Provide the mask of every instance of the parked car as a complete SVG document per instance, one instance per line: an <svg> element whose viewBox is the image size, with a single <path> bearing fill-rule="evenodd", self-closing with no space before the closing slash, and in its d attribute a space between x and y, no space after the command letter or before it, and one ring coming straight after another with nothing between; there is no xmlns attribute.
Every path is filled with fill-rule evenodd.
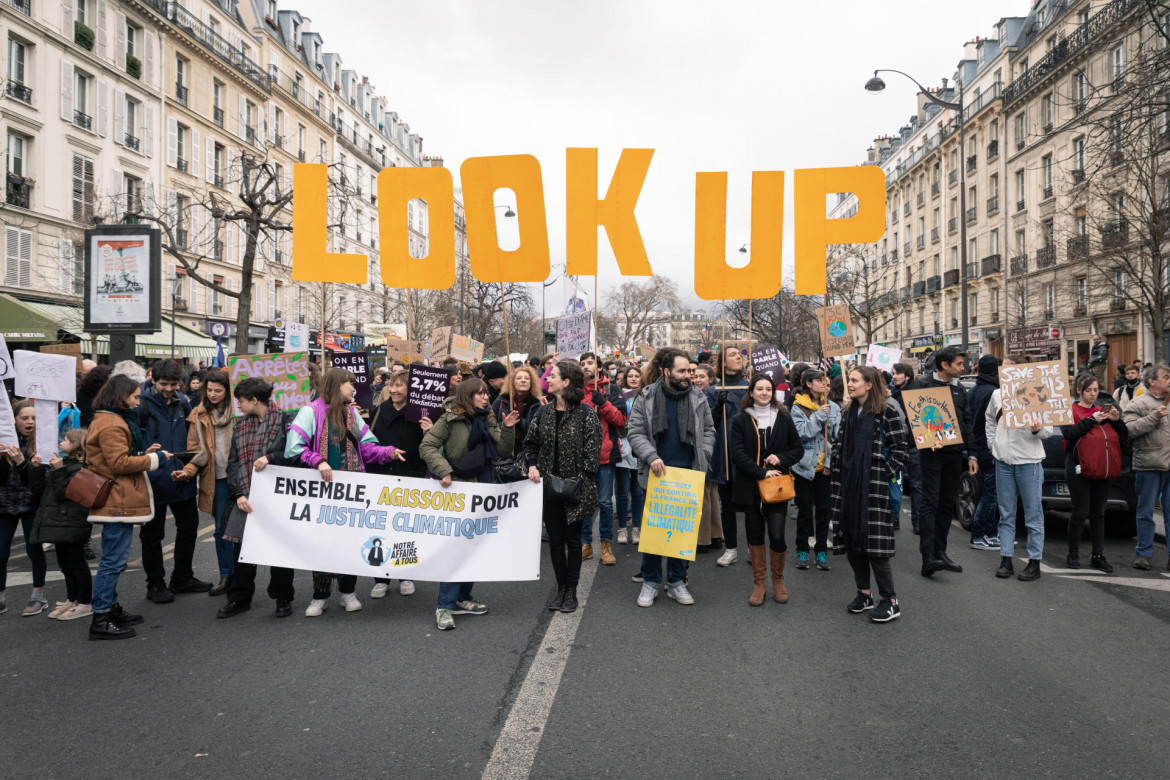
<svg viewBox="0 0 1170 780"><path fill-rule="evenodd" d="M1119 537L1130 537L1136 535L1136 492L1134 476L1128 455L1123 458L1121 477L1112 482L1106 509L1106 533ZM1042 491L1042 502L1045 509L1066 512L1071 510L1071 500L1065 476L1063 439L1059 435L1045 439L1044 481ZM980 499L983 479L981 475L973 476L965 472L961 480L956 509L956 517L963 529L969 531L973 522L974 513ZM969 390L974 386L974 376L963 376L959 382ZM1110 393L1101 391L1099 398L1113 400Z"/></svg>

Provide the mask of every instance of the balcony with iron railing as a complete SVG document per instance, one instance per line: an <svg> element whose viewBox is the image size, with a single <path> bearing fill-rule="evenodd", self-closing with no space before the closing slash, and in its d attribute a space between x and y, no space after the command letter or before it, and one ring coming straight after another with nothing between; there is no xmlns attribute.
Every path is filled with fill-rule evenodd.
<svg viewBox="0 0 1170 780"><path fill-rule="evenodd" d="M184 173L189 173L189 168L188 161L180 157L176 157L176 169Z"/></svg>
<svg viewBox="0 0 1170 780"><path fill-rule="evenodd" d="M912 289L911 285L907 285L900 288L898 298L901 301L905 301L910 299L912 293Z"/></svg>
<svg viewBox="0 0 1170 780"><path fill-rule="evenodd" d="M906 241L903 246L903 256L908 257L911 252L911 241Z"/></svg>
<svg viewBox="0 0 1170 780"><path fill-rule="evenodd" d="M977 155L972 154L966 159L967 171L969 173L974 173L977 168Z"/></svg>
<svg viewBox="0 0 1170 780"><path fill-rule="evenodd" d="M1085 23L1075 28L1069 36L1057 42L1043 57L1033 64L1009 85L1004 91L1004 107L1021 97L1054 73L1059 66L1072 58L1096 39L1108 31L1119 21L1130 12L1136 9L1145 7L1141 0L1114 0L1093 16Z"/></svg>
<svg viewBox="0 0 1170 780"><path fill-rule="evenodd" d="M187 87L181 83L176 83L175 88L175 100L184 106L188 106L188 96L189 92Z"/></svg>
<svg viewBox="0 0 1170 780"><path fill-rule="evenodd" d="M1042 188L1042 194L1041 201L1045 201L1053 197L1054 197L1054 189L1052 185L1049 185Z"/></svg>
<svg viewBox="0 0 1170 780"><path fill-rule="evenodd" d="M926 281L926 290L928 294L936 292L941 289L941 276L937 275L929 277Z"/></svg>
<svg viewBox="0 0 1170 780"><path fill-rule="evenodd" d="M948 219L948 233L955 233L958 229L958 217L953 217Z"/></svg>
<svg viewBox="0 0 1170 780"><path fill-rule="evenodd" d="M980 274L980 267L978 261L968 261L966 265L967 270L966 275L969 280L979 278Z"/></svg>
<svg viewBox="0 0 1170 780"><path fill-rule="evenodd" d="M31 105L32 89L17 80L12 79L8 79L6 89L6 95L20 101Z"/></svg>
<svg viewBox="0 0 1170 780"><path fill-rule="evenodd" d="M221 189L224 188L224 179L221 173L215 172L213 175L213 185L216 187Z"/></svg>
<svg viewBox="0 0 1170 780"><path fill-rule="evenodd" d="M146 5L177 26L265 92L271 92L271 76L254 61L245 55L241 49L233 45L197 16L177 2L166 2L166 0L140 0Z"/></svg>
<svg viewBox="0 0 1170 780"><path fill-rule="evenodd" d="M126 147L133 150L138 151L140 148L140 139L130 133L126 133L123 140Z"/></svg>
<svg viewBox="0 0 1170 780"><path fill-rule="evenodd" d="M958 169L954 169L948 172L948 186L954 186L958 181Z"/></svg>
<svg viewBox="0 0 1170 780"><path fill-rule="evenodd" d="M941 188L939 183L940 182L936 181L931 183L931 196L932 198L940 196Z"/></svg>
<svg viewBox="0 0 1170 780"><path fill-rule="evenodd" d="M217 260L222 260L224 253L224 242L219 239L214 239L212 246L212 250L211 257Z"/></svg>
<svg viewBox="0 0 1170 780"><path fill-rule="evenodd" d="M1066 243L1066 254L1069 259L1082 259L1088 256L1089 250L1089 234L1081 234L1069 238Z"/></svg>
<svg viewBox="0 0 1170 780"><path fill-rule="evenodd" d="M897 261L899 254L896 247L890 250L890 257L891 261Z"/></svg>
<svg viewBox="0 0 1170 780"><path fill-rule="evenodd" d="M1040 248L1036 252L1036 269L1042 269L1051 267L1056 264L1056 247L1054 243Z"/></svg>
<svg viewBox="0 0 1170 780"><path fill-rule="evenodd" d="M1123 311L1126 309L1126 299L1123 297L1114 297L1111 302L1110 311L1114 312Z"/></svg>
<svg viewBox="0 0 1170 780"><path fill-rule="evenodd" d="M916 249L923 249L925 245L925 235L919 235L916 240Z"/></svg>
<svg viewBox="0 0 1170 780"><path fill-rule="evenodd" d="M213 121L216 126L223 128L224 126L224 110L220 107L213 107Z"/></svg>
<svg viewBox="0 0 1170 780"><path fill-rule="evenodd" d="M940 231L938 227L931 227L931 242L934 243L940 241Z"/></svg>
<svg viewBox="0 0 1170 780"><path fill-rule="evenodd" d="M1124 220L1117 220L1103 226L1100 231L1102 247L1106 249L1118 248L1125 245L1128 241L1128 222Z"/></svg>
<svg viewBox="0 0 1170 780"><path fill-rule="evenodd" d="M913 297L920 297L926 293L926 282L921 280L913 283L912 292Z"/></svg>
<svg viewBox="0 0 1170 780"><path fill-rule="evenodd" d="M248 143L255 144L256 142L256 129L251 126L245 126L245 138Z"/></svg>
<svg viewBox="0 0 1170 780"><path fill-rule="evenodd" d="M1079 301L1074 307L1074 316L1081 317L1087 315L1087 304L1083 301Z"/></svg>
<svg viewBox="0 0 1170 780"><path fill-rule="evenodd" d="M918 208L924 207L925 203L925 192L918 192L916 199L916 204Z"/></svg>
<svg viewBox="0 0 1170 780"><path fill-rule="evenodd" d="M994 139L987 144L986 151L986 156L989 161L998 158L998 139Z"/></svg>
<svg viewBox="0 0 1170 780"><path fill-rule="evenodd" d="M14 9L27 16L31 16L31 0L6 0L7 4Z"/></svg>
<svg viewBox="0 0 1170 780"><path fill-rule="evenodd" d="M1028 256L1025 252L1012 257L1010 261L1010 270L1012 275L1019 275L1026 274L1028 270Z"/></svg>
<svg viewBox="0 0 1170 780"><path fill-rule="evenodd" d="M967 209L966 214L966 221L968 225L975 222L977 218L977 207L972 207Z"/></svg>
<svg viewBox="0 0 1170 780"><path fill-rule="evenodd" d="M904 204L903 212L904 216L909 216L911 212L911 203L907 200Z"/></svg>
<svg viewBox="0 0 1170 780"><path fill-rule="evenodd" d="M304 163L306 160L306 153L304 149L299 149L297 155L298 161Z"/></svg>
<svg viewBox="0 0 1170 780"><path fill-rule="evenodd" d="M950 287L958 285L960 281L960 273L958 269L946 270L943 276L943 283L944 287Z"/></svg>
<svg viewBox="0 0 1170 780"><path fill-rule="evenodd" d="M88 130L92 130L92 117L86 113L76 110L74 112L74 124L79 127Z"/></svg>
<svg viewBox="0 0 1170 780"><path fill-rule="evenodd" d="M186 229L182 228L176 228L174 232L176 247L181 250L186 250L188 246L188 234Z"/></svg>
<svg viewBox="0 0 1170 780"><path fill-rule="evenodd" d="M188 311L188 303L186 299L177 297L172 298L172 310L178 312L184 312Z"/></svg>
<svg viewBox="0 0 1170 780"><path fill-rule="evenodd" d="M1002 269L1002 260L1001 255L997 253L983 258L980 262L981 266L981 275L986 276L991 274L1000 273Z"/></svg>
<svg viewBox="0 0 1170 780"><path fill-rule="evenodd" d="M998 196L989 197L986 203L986 211L989 216L995 214L999 209Z"/></svg>
<svg viewBox="0 0 1170 780"><path fill-rule="evenodd" d="M31 195L33 187L33 180L13 173L8 173L6 183L6 203L15 206L26 209L30 209Z"/></svg>
<svg viewBox="0 0 1170 780"><path fill-rule="evenodd" d="M1026 208L1026 203L1024 199L1019 199L1016 204L1016 212L1022 211Z"/></svg>

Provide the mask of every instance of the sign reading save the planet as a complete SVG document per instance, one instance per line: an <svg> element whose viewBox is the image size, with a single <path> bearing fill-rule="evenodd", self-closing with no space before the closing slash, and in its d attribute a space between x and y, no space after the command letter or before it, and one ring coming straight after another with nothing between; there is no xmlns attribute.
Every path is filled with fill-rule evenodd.
<svg viewBox="0 0 1170 780"><path fill-rule="evenodd" d="M817 314L823 354L827 357L834 357L853 354L857 351L854 342L853 333L848 304L833 305L817 309Z"/></svg>
<svg viewBox="0 0 1170 780"><path fill-rule="evenodd" d="M947 446L963 443L961 430L955 413L954 402L949 387L902 391L902 397L906 405L907 417L917 449L929 449L933 447L936 440Z"/></svg>

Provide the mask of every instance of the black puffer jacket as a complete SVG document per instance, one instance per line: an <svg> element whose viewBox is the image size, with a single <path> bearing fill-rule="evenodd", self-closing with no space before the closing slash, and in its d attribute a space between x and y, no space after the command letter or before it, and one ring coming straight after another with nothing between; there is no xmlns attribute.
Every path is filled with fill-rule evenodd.
<svg viewBox="0 0 1170 780"><path fill-rule="evenodd" d="M89 509L66 498L66 490L70 481L84 466L79 460L69 459L64 462L60 468L35 467L30 470L30 486L34 494L40 496L40 504L36 514L29 543L82 543L89 540L92 533L92 526L88 519Z"/></svg>
<svg viewBox="0 0 1170 780"><path fill-rule="evenodd" d="M36 507L34 497L29 487L29 478L30 464L28 458L18 465L14 464L5 456L0 456L0 515L17 516L28 513Z"/></svg>

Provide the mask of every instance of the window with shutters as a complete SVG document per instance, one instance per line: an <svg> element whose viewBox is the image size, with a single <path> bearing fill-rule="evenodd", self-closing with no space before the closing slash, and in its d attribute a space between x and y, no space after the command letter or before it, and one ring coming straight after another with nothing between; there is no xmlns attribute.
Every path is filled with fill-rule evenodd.
<svg viewBox="0 0 1170 780"><path fill-rule="evenodd" d="M27 169L26 154L28 140L23 136L9 132L7 145L8 153L8 167L7 172L12 175L24 178Z"/></svg>
<svg viewBox="0 0 1170 780"><path fill-rule="evenodd" d="M89 105L88 96L90 89L91 77L79 71L75 71L74 80L74 124L87 130L92 129L93 118L89 113Z"/></svg>
<svg viewBox="0 0 1170 780"><path fill-rule="evenodd" d="M125 200L125 208L128 213L137 213L144 207L141 201L142 191L142 180L133 176L127 174L123 176L123 186L122 190Z"/></svg>
<svg viewBox="0 0 1170 780"><path fill-rule="evenodd" d="M75 5L75 20L83 24L88 24L87 3L88 0L76 0Z"/></svg>
<svg viewBox="0 0 1170 780"><path fill-rule="evenodd" d="M84 244L77 242L71 244L72 254L69 259L70 263L69 269L69 283L68 288L72 295L79 296L83 295L85 291L84 280L85 269L84 266Z"/></svg>
<svg viewBox="0 0 1170 780"><path fill-rule="evenodd" d="M121 140L125 146L136 151L140 150L141 146L141 141L137 135L137 130L139 123L140 106L138 102L127 94L125 99L124 114L124 136Z"/></svg>
<svg viewBox="0 0 1170 780"><path fill-rule="evenodd" d="M220 315L223 313L223 294L217 289L213 287L211 289L211 314ZM224 283L224 278L221 276L213 276L212 280L214 284L222 286Z"/></svg>
<svg viewBox="0 0 1170 780"><path fill-rule="evenodd" d="M188 144L189 129L185 126L181 124L177 126L176 145L176 166L180 171L187 172L188 168L187 148Z"/></svg>
<svg viewBox="0 0 1170 780"><path fill-rule="evenodd" d="M94 188L94 160L74 153L72 163L72 193L73 221L78 222L93 222L95 193Z"/></svg>
<svg viewBox="0 0 1170 780"><path fill-rule="evenodd" d="M8 67L7 74L10 81L22 86L26 84L26 71L27 49L25 44L13 38L8 39Z"/></svg>
<svg viewBox="0 0 1170 780"><path fill-rule="evenodd" d="M27 288L31 287L31 258L32 234L29 230L9 225L5 227L5 285L9 287L18 287Z"/></svg>
<svg viewBox="0 0 1170 780"><path fill-rule="evenodd" d="M132 23L128 22L126 26L126 54L130 57L137 57L137 41L142 32Z"/></svg>

